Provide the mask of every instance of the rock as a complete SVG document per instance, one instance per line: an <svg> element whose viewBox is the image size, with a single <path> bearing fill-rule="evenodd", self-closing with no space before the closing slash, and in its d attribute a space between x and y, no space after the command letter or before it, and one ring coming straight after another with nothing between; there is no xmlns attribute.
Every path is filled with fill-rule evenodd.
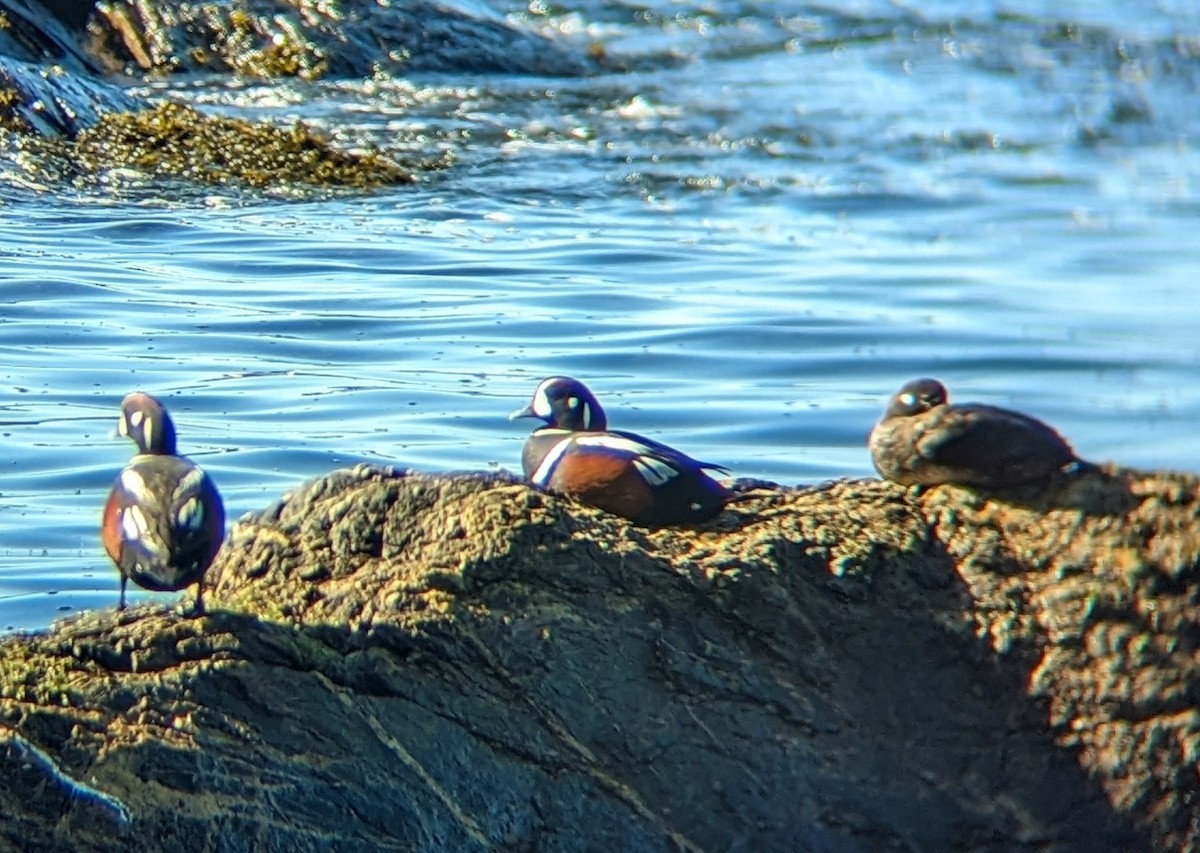
<svg viewBox="0 0 1200 853"><path fill-rule="evenodd" d="M802 489L752 488L703 529L649 531L496 475L431 476L360 467L312 481L261 514L240 519L210 572L209 615L192 621L156 606L82 614L41 635L6 638L0 646L0 796L3 840L23 849L672 850L860 851L898 850L1183 851L1200 844L1198 673L1200 669L1200 478L1109 469L1062 481L1048 494L983 495L948 485L921 492L871 480Z"/></svg>
<svg viewBox="0 0 1200 853"><path fill-rule="evenodd" d="M28 134L49 139L73 138L83 130L93 126L107 113L138 110L138 103L118 87L85 74L68 71L58 65L44 66L12 61L0 55L0 128L14 132L17 139Z"/></svg>
<svg viewBox="0 0 1200 853"><path fill-rule="evenodd" d="M73 160L88 174L101 174L123 166L147 177L166 179L174 178L218 186L239 185L265 191L284 188L291 193L304 186L362 190L380 186L410 184L415 180L412 170L376 152L352 153L340 150L323 134L299 122L287 129L237 118L207 115L185 104L166 102L136 113L108 113L93 126L79 133L72 147Z"/></svg>
<svg viewBox="0 0 1200 853"><path fill-rule="evenodd" d="M93 125L104 112L135 110L137 102L121 88L96 76L100 66L79 45L78 33L70 31L56 15L49 14L34 0L0 0L0 129L50 138L73 137L82 129ZM79 14L80 9L64 2L56 5L56 12L69 21ZM6 140L6 149L14 144Z"/></svg>
<svg viewBox="0 0 1200 853"><path fill-rule="evenodd" d="M105 91L88 87L86 78L25 68L0 60L0 86L14 82L10 103L0 106L0 128L16 131L8 140L23 155L17 162L27 181L42 185L70 181L78 186L114 186L117 174L134 183L155 179L271 193L291 198L414 183L416 171L445 168L447 160L401 162L375 151L353 152L341 150L326 134L299 122L287 128L230 117L207 115L185 104L167 101L150 108L113 112L96 95Z"/></svg>
<svg viewBox="0 0 1200 853"><path fill-rule="evenodd" d="M91 2L85 4L76 0L50 0L44 3L37 0L0 0L0 57L26 63L50 63L73 72L98 70L98 66L78 42L78 29L91 7Z"/></svg>
<svg viewBox="0 0 1200 853"><path fill-rule="evenodd" d="M10 156L22 182L40 189L65 182L110 187L115 176L187 181L201 184L269 190L291 196L336 189L360 190L413 182L414 174L446 168L453 154L431 143L424 155L376 153L373 143L361 142L344 151L304 124L281 129L270 124L208 115L192 107L133 94L124 75L141 75L158 80L173 74L223 74L260 79L335 77L365 79L421 72L577 75L624 67L601 52L563 44L492 17L472 15L431 0L407 0L402 5L363 0L331 4L321 0L248 0L239 3L54 0L0 0L0 156Z"/></svg>
<svg viewBox="0 0 1200 853"><path fill-rule="evenodd" d="M132 74L231 73L253 78L355 78L423 72L476 73L505 73L576 76L597 70L601 63L581 46L574 49L492 17L471 15L435 0L407 0L395 3L357 0L330 3L325 0L243 0L235 5L227 2L143 2L139 0L113 0L95 5L88 20L84 47L95 62L109 70Z"/></svg>
<svg viewBox="0 0 1200 853"><path fill-rule="evenodd" d="M576 76L604 68L621 69L623 64L591 45L564 45L541 34L511 24L480 6L470 9L456 8L454 0L406 0L402 4L369 0L241 0L237 2L170 0L148 3L137 0L0 0L0 57L29 63L51 62L69 69L162 77L174 73L228 73L257 78L369 77L417 72L500 73Z"/></svg>

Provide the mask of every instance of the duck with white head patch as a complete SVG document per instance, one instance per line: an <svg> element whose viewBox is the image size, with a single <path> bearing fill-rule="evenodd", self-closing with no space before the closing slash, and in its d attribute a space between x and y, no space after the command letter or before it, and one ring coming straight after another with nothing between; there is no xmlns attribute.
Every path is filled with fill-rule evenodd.
<svg viewBox="0 0 1200 853"><path fill-rule="evenodd" d="M566 494L647 527L697 523L711 518L722 510L729 498L729 490L705 472L726 470L720 466L695 460L677 450L633 433L608 429L606 414L591 391L578 380L556 375L541 381L527 406L510 414L510 419L534 416L547 424L534 430L524 445L522 461L525 475L531 483L553 492Z"/></svg>
<svg viewBox="0 0 1200 853"><path fill-rule="evenodd" d="M884 413L869 436L868 443L876 470L886 479L905 485L952 483L992 488L1003 488L1044 481L1067 469L1082 470L1095 467L1079 459L1066 441L1054 429L1037 419L1013 410L982 404L951 405L946 387L936 379L924 378L910 381L892 396Z"/></svg>
<svg viewBox="0 0 1200 853"><path fill-rule="evenodd" d="M103 510L101 530L103 546L121 574L119 608L125 608L127 583L130 579L143 588L156 591L176 591L197 583L194 613L203 613L203 577L223 543L225 528L224 504L211 478L200 467L177 453L175 426L162 404L149 394L134 391L122 400L118 432L134 441L138 451L118 476Z"/></svg>

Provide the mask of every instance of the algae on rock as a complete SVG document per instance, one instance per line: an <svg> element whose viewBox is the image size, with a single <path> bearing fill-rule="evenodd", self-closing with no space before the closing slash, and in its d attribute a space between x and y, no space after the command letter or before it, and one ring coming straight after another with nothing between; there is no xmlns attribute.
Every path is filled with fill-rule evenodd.
<svg viewBox="0 0 1200 853"><path fill-rule="evenodd" d="M1111 469L1056 485L1049 494L987 497L954 486L914 491L875 481L833 483L816 489L747 491L704 528L649 531L500 476L428 476L360 466L308 483L267 510L238 522L212 571L208 616L191 621L154 606L85 614L40 635L5 639L0 654L0 757L16 771L0 775L0 797L14 817L0 828L8 843L132 849L434 849L827 850L1186 850L1200 842L1195 773L1200 646L1200 479ZM128 828L98 798L70 798L29 755L44 753L59 771L127 809Z"/></svg>
<svg viewBox="0 0 1200 853"><path fill-rule="evenodd" d="M361 188L413 182L412 172L377 154L352 155L338 150L302 123L286 128L234 118L204 115L191 106L165 101L141 112L103 114L95 125L81 132L75 142L75 153L85 168L94 172L123 167L137 170L149 177L186 179L201 185L235 183L257 188L302 185Z"/></svg>

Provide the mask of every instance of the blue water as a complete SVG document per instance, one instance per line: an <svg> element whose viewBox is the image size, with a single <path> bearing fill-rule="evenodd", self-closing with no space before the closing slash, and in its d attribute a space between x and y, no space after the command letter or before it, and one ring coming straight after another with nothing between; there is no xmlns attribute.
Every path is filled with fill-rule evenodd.
<svg viewBox="0 0 1200 853"><path fill-rule="evenodd" d="M118 579L98 544L97 513L131 446L113 437L118 400L135 387L160 395L176 415L182 449L212 472L233 517L260 508L300 481L358 461L393 463L426 471L516 468L529 423L505 420L545 374L566 373L587 381L619 427L644 432L743 475L793 483L873 474L863 441L889 393L912 376L938 375L957 397L1020 408L1055 424L1086 459L1200 472L1200 295L1200 109L1200 8L1191 3L848 3L844 5L657 2L641 7L596 2L545 15L494 8L581 50L593 42L633 58L637 70L583 79L431 75L405 80L232 85L218 80L154 85L139 94L178 97L217 112L322 125L345 145L454 153L455 165L410 187L322 198L148 182L127 171L98 176L93 183L39 187L9 154L0 161L0 629L38 628L75 609L114 606Z"/></svg>

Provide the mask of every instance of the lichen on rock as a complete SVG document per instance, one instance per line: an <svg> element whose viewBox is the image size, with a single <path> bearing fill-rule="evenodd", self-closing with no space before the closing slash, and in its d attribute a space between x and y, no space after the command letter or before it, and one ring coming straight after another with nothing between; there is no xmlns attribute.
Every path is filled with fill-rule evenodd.
<svg viewBox="0 0 1200 853"><path fill-rule="evenodd" d="M844 481L806 489L751 488L702 528L646 530L499 475L427 475L361 466L314 481L237 524L210 575L209 615L192 621L156 606L84 614L40 635L5 639L0 650L0 760L17 770L0 776L0 794L15 816L0 829L5 840L37 838L96 849L320 849L332 842L361 849L879 850L1187 850L1200 841L1195 770L1199 663L1200 479L1111 469L1055 484L1046 492L989 496L950 486L920 491L874 481ZM30 762L31 748L46 754L64 778L84 781L98 796L72 799L42 763Z"/></svg>

